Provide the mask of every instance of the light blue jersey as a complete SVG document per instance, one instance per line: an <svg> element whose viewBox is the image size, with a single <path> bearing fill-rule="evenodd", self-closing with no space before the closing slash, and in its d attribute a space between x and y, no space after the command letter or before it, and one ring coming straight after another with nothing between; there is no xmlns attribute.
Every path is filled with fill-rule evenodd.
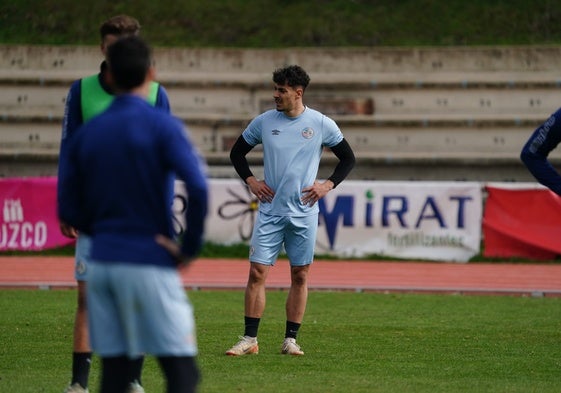
<svg viewBox="0 0 561 393"><path fill-rule="evenodd" d="M260 203L259 210L265 214L277 216L305 216L319 213L319 208L317 203L312 206L304 205L301 201L302 189L312 185L316 179L323 147L332 147L343 141L343 135L334 121L316 110L306 107L303 113L297 117L292 118L277 110L270 110L254 118L242 134L246 142L253 146L262 144L264 151L264 175L266 184L275 191L275 195L271 203Z"/></svg>

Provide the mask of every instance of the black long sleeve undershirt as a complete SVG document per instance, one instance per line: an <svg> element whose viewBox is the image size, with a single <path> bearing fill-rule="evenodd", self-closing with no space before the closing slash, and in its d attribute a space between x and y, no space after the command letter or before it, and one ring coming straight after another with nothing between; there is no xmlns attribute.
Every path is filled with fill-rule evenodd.
<svg viewBox="0 0 561 393"><path fill-rule="evenodd" d="M245 156L255 147L247 143L241 134L233 146L230 153L230 160L241 179L245 182L247 178L253 176L253 174L249 167L249 164Z"/></svg>
<svg viewBox="0 0 561 393"><path fill-rule="evenodd" d="M352 149L348 143L344 138L340 143L336 145L331 148L332 151L339 160L339 162L334 170L333 174L327 179L333 182L334 188L344 180L353 168L355 164L356 160Z"/></svg>
<svg viewBox="0 0 561 393"><path fill-rule="evenodd" d="M345 179L355 165L355 156L350 146L344 138L340 143L332 147L331 149L339 161L331 176L327 179L333 182L334 188ZM246 181L247 178L253 176L253 174L249 166L246 156L254 147L246 142L242 135L240 136L232 147L230 154L230 159L236 171L242 180Z"/></svg>

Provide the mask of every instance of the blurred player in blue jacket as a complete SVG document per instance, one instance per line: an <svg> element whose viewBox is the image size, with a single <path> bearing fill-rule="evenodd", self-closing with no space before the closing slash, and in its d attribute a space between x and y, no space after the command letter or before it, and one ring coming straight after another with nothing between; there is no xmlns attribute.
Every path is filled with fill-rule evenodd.
<svg viewBox="0 0 561 393"><path fill-rule="evenodd" d="M202 246L208 191L203 162L189 139L181 121L147 102L154 71L149 46L137 36L126 36L109 46L107 55L108 73L117 94L108 108L78 129L67 142L67 164L59 172L58 212L60 220L91 238L87 293L89 330L92 349L102 358L101 393L125 392L128 388L130 365L145 353L156 355L165 375L168 392L195 392L198 379L198 371L195 360L197 348L192 308L181 283L178 267L196 257ZM188 196L188 204L185 214L187 228L177 244L174 240L171 205L176 177L184 182Z"/></svg>
<svg viewBox="0 0 561 393"><path fill-rule="evenodd" d="M73 337L73 351L72 376L70 384L64 393L80 393L87 392L89 373L92 355L88 337L87 322L87 305L85 298L90 246L90 238L85 234L80 234L73 228L66 223L60 222L61 231L66 237L77 238L75 264L75 275L78 285L78 298ZM69 90L66 101L59 158L59 172L66 170L66 166L71 165L67 158L67 148L68 142L78 128L92 118L105 110L113 100L115 96L113 91L107 80L107 64L104 60L101 64L99 73L74 81ZM118 15L107 20L100 26L101 52L106 56L107 48L120 37L131 35L138 35L140 31L140 24L136 19L127 15ZM168 97L164 88L156 82L152 82L147 100L153 105L169 113L170 109ZM144 393L141 384L141 375L143 360L141 356L135 363L131 365L130 376L131 384L127 393Z"/></svg>

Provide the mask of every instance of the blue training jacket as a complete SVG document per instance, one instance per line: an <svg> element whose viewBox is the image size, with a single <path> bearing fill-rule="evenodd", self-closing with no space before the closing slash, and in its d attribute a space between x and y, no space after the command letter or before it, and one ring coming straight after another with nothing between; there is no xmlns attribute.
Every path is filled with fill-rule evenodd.
<svg viewBox="0 0 561 393"><path fill-rule="evenodd" d="M551 151L556 148L561 140L561 107L535 130L524 146L521 152L521 159L525 165L535 178L542 184L546 186L558 195L561 195L561 176L548 160L548 156Z"/></svg>
<svg viewBox="0 0 561 393"><path fill-rule="evenodd" d="M82 113L81 86L81 79L73 82L68 92L65 103L65 109L62 127L61 139L58 164L59 172L65 170L68 164L67 155L67 142L72 137L75 132L84 122ZM171 110L168 96L164 87L159 84L156 99L155 106L169 113ZM100 71L97 75L100 85L108 94L112 94L110 87L105 82L105 75L107 68L105 60L100 66Z"/></svg>
<svg viewBox="0 0 561 393"><path fill-rule="evenodd" d="M163 248L155 243L154 236L159 233L174 238L170 200L173 196L175 177L185 182L188 195L188 204L185 217L188 226L181 244L184 255L195 256L201 249L207 205L208 186L201 158L189 140L184 126L180 120L152 106L142 98L134 95L123 95L117 97L106 111L90 120L77 130L68 141L68 164L59 171L59 186L58 211L60 219L92 237L92 259L102 262L124 262L170 266L176 266L175 261Z"/></svg>

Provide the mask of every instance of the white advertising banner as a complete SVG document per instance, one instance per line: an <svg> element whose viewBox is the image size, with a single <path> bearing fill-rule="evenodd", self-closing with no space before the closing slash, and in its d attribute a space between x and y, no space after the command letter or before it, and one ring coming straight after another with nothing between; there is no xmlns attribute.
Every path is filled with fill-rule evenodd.
<svg viewBox="0 0 561 393"><path fill-rule="evenodd" d="M241 180L229 179L210 179L209 204L209 209L205 229L205 240L211 242L225 245L248 242L251 236L258 207L258 201ZM180 182L176 182L176 195L174 205L178 227L182 228L184 224L177 213L181 213L185 206L183 199L185 195L185 191Z"/></svg>
<svg viewBox="0 0 561 393"><path fill-rule="evenodd" d="M402 182L346 181L319 202L320 211L318 235L316 245L316 253L347 257L354 256L359 257L372 254L403 258L466 262L480 251L482 208L481 184L476 182ZM210 207L206 230L206 240L220 244L247 242L250 238L258 205L257 201L241 181L230 179L210 179ZM183 205L182 200L184 193L178 189L175 208L180 211Z"/></svg>
<svg viewBox="0 0 561 393"><path fill-rule="evenodd" d="M320 204L320 225L316 247L318 253L328 252L343 256L362 256L370 254L386 255L391 257L465 262L480 251L482 208L481 184L474 182L371 182L345 181L341 186L328 194Z"/></svg>

